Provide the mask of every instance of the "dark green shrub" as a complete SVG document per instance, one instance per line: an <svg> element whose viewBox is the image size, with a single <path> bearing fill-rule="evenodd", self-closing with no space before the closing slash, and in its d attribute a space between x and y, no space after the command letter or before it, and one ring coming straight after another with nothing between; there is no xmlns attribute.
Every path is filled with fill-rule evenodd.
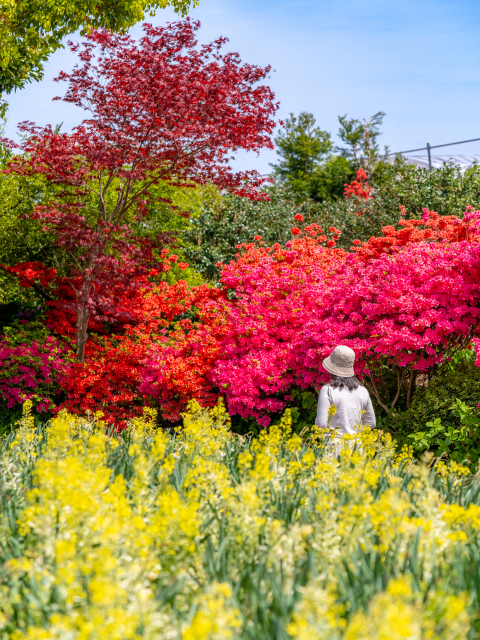
<svg viewBox="0 0 480 640"><path fill-rule="evenodd" d="M220 273L216 264L234 260L238 250L237 245L254 241L254 236L260 236L269 247L275 243L283 244L292 239L291 228L297 225L294 218L297 213L301 213L304 217L306 225L318 221L318 213L313 202L308 200L300 204L289 189L281 185L275 185L266 189L270 197L270 201L253 201L228 194L216 201L207 202L198 216L191 220L190 228L181 235L186 260L207 280L214 281L218 279Z"/></svg>
<svg viewBox="0 0 480 640"><path fill-rule="evenodd" d="M11 408L7 407L5 403L0 403L0 437L6 434L10 433L10 431L14 430L16 422L19 421L22 415L22 405L17 405Z"/></svg>
<svg viewBox="0 0 480 640"><path fill-rule="evenodd" d="M389 427L399 444L412 444L417 455L428 450L440 456L445 455L458 462L468 459L474 467L480 457L480 410L478 406L480 402L480 368L475 365L473 355L468 352L460 355L456 362L445 365L431 381L426 389L416 388L412 402L412 406L409 410L398 413L391 418L381 420L382 426Z"/></svg>

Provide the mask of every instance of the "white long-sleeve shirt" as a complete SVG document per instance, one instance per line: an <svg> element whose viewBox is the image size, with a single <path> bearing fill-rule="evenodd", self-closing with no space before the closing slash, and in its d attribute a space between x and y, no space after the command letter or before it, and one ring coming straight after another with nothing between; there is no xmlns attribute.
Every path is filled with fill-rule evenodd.
<svg viewBox="0 0 480 640"><path fill-rule="evenodd" d="M316 425L322 428L328 427L333 429L337 429L342 436L345 434L354 435L356 431L355 427L359 425L364 426L368 424L372 427L376 427L376 420L375 415L369 394L366 388L361 386L354 390L335 388L327 384L321 388L319 395L316 420L315 421ZM329 408L333 403L336 407L336 413L328 422L328 412Z"/></svg>

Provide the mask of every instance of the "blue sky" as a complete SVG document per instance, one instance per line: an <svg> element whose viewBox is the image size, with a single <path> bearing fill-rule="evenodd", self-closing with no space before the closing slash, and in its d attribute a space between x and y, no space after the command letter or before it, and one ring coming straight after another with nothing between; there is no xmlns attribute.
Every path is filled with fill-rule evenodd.
<svg viewBox="0 0 480 640"><path fill-rule="evenodd" d="M269 81L281 105L279 117L305 110L314 113L319 126L336 134L338 127L337 116L347 114L351 117L365 118L380 110L387 112L380 143L389 145L392 151L423 147L428 140L432 145L480 137L480 40L477 35L480 22L480 3L466 0L404 0L400 2L371 0L200 0L200 5L190 13L192 17L202 21L200 40L204 42L222 35L231 39L227 49L238 51L244 61L263 65L271 64L274 70ZM47 62L44 80L10 96L7 135L14 137L17 122L29 119L41 125L63 122L65 130L81 121L84 112L62 102L52 102L51 98L62 93L64 84L55 84L52 79L61 69L70 70L75 60L71 53L61 49ZM263 174L269 171L269 163L275 160L275 152L265 151L259 155L240 153L236 163L238 169L256 168ZM439 153L480 153L480 142L437 151ZM156 24L178 19L174 12L167 8L148 20ZM142 31L138 25L131 30L134 36Z"/></svg>

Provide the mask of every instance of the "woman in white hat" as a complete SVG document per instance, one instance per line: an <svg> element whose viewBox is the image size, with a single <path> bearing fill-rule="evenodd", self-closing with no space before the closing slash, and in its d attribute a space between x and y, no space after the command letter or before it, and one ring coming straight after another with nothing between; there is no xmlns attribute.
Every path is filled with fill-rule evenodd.
<svg viewBox="0 0 480 640"><path fill-rule="evenodd" d="M347 346L337 346L328 358L324 359L322 365L331 375L331 380L321 388L319 395L317 413L315 422L318 427L336 429L340 436L347 435L355 435L356 427L365 425L376 426L376 418L368 391L360 382L355 375L353 367L355 359L355 352ZM331 417L329 409L334 404L336 409Z"/></svg>

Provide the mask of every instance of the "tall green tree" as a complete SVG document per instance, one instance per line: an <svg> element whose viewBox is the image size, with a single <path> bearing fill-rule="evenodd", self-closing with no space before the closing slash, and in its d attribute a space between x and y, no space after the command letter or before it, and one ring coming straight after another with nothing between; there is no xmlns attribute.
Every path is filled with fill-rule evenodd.
<svg viewBox="0 0 480 640"><path fill-rule="evenodd" d="M338 197L343 194L343 185L353 176L353 172L350 161L345 157L332 155L333 147L331 139L331 134L317 127L315 118L312 113L302 112L297 116L290 114L286 121L284 130L280 130L275 139L279 160L278 164L272 164L273 174L277 181L287 185L290 190L300 196L308 196L318 201L323 201Z"/></svg>
<svg viewBox="0 0 480 640"><path fill-rule="evenodd" d="M291 113L285 122L285 128L278 133L275 140L280 161L277 165L273 165L277 176L282 179L297 180L301 181L311 176L333 146L330 133L326 132L315 126L315 119L312 113L301 112L298 117Z"/></svg>
<svg viewBox="0 0 480 640"><path fill-rule="evenodd" d="M340 125L338 136L346 146L337 148L343 156L352 160L355 168L363 167L371 177L381 155L379 145L377 139L381 135L380 128L386 114L380 111L367 119L361 120L352 118L350 119L345 115L338 118ZM389 152L386 146L385 154Z"/></svg>
<svg viewBox="0 0 480 640"><path fill-rule="evenodd" d="M146 12L153 16L156 9L172 6L178 12L185 16L189 8L198 4L198 0L58 0L47 2L40 0L2 0L0 6L0 96L21 88L28 82L41 79L43 75L43 64L51 54L62 46L62 39L79 29L82 36L93 29L106 28L113 31L124 32L136 23L144 19ZM6 102L2 99L0 111L6 112Z"/></svg>

